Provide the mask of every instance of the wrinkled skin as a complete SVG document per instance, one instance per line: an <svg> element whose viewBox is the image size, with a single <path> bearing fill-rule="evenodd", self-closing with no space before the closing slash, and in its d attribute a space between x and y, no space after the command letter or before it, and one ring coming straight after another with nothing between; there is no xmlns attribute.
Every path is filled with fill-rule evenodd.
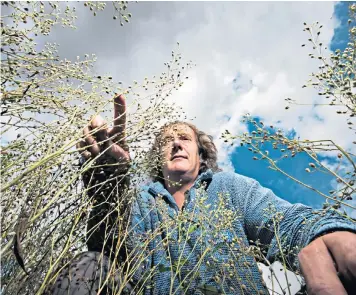
<svg viewBox="0 0 356 295"><path fill-rule="evenodd" d="M345 231L340 231L327 234L314 240L307 246L301 250L298 256L301 269L307 285L308 294L313 295L333 295L356 294L356 234Z"/></svg>

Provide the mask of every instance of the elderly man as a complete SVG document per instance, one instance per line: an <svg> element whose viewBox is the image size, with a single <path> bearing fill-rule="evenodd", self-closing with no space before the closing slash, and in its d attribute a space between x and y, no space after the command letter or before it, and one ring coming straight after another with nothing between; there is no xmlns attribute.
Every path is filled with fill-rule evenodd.
<svg viewBox="0 0 356 295"><path fill-rule="evenodd" d="M118 214L109 213L113 199L117 201L128 187L128 182L116 184L114 190L112 183L105 180L115 172L101 171L94 177L84 176L84 182L100 205L94 206L88 225L88 252L78 256L66 270L62 272L50 294L116 294L122 292L145 294L269 294L258 270L255 257L261 254L250 243L256 243L266 250L266 258L271 261L279 258L290 268L301 271L304 276L309 294L356 294L356 224L334 212L315 211L301 204L291 204L275 196L272 191L261 186L257 181L235 173L221 172L216 162L217 152L211 137L200 131L192 124L177 121L162 127L151 150L151 184L138 188L133 203L126 202L120 214L127 217L127 240L118 257L112 254L121 239L116 233ZM113 163L119 163L121 168L116 168L116 173L127 173L130 158L125 142L125 98L121 95L115 98L114 128L106 129L104 121L99 117L94 118L89 126L84 129L85 141L78 145L86 159L96 156L104 150ZM120 274L110 274L110 266L118 262L126 265ZM122 287L123 276L127 277L128 272L132 274L131 283ZM115 278L105 282L105 277L108 273ZM106 181L107 185L98 190L98 184Z"/></svg>

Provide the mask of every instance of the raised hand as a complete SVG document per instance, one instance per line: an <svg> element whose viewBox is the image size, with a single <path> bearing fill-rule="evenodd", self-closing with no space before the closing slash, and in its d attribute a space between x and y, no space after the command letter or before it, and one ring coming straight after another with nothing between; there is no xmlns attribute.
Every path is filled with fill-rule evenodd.
<svg viewBox="0 0 356 295"><path fill-rule="evenodd" d="M85 127L83 131L84 135L84 139L77 144L77 148L81 150L83 157L87 160L99 156L108 159L111 163L115 162L120 164L121 170L127 170L130 157L126 141L126 102L123 95L119 95L114 98L114 114L113 127L109 128L106 121L102 117L98 115L93 118L88 126Z"/></svg>

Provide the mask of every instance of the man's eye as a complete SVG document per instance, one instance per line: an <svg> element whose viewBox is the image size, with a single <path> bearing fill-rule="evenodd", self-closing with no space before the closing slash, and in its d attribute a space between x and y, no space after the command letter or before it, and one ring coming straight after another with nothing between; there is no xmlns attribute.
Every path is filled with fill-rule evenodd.
<svg viewBox="0 0 356 295"><path fill-rule="evenodd" d="M190 137L186 136L182 136L181 135L180 140L184 140L185 141L190 140Z"/></svg>
<svg viewBox="0 0 356 295"><path fill-rule="evenodd" d="M171 141L172 142L173 139L169 137L168 139L168 137L164 139L163 142L164 145L168 145Z"/></svg>

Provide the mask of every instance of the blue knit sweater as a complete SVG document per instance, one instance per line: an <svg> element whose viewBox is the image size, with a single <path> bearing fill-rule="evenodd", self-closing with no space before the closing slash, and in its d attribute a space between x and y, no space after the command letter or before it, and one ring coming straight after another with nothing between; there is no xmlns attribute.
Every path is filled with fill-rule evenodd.
<svg viewBox="0 0 356 295"><path fill-rule="evenodd" d="M134 280L140 284L142 294L269 294L263 282L254 257L259 256L250 242L257 243L266 250L265 255L269 261L280 259L280 254L284 251L284 260L288 267L295 270L299 269L297 255L300 250L318 236L326 232L336 230L347 230L356 232L356 223L347 220L334 211L323 212L314 210L301 204L292 204L279 198L270 190L263 187L255 180L235 173L221 172L213 173L209 170L200 175L191 189L187 191L183 210L179 210L172 196L159 181L143 187L134 202L130 226L130 253L136 256L134 268Z"/></svg>

